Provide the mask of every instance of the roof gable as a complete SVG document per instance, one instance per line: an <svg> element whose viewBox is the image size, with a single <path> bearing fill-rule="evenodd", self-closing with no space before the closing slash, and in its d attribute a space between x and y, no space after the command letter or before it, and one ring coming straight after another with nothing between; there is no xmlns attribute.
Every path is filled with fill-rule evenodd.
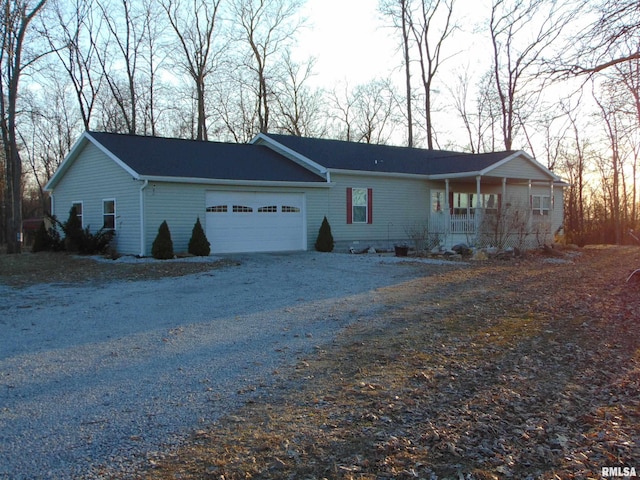
<svg viewBox="0 0 640 480"><path fill-rule="evenodd" d="M109 157L137 179L164 179L178 181L215 180L236 181L289 182L307 182L316 183L327 182L324 178L297 164L265 146L189 140L97 132L85 132L72 150L47 186L53 188L57 182L55 177L64 173L78 156L87 141L91 141Z"/></svg>

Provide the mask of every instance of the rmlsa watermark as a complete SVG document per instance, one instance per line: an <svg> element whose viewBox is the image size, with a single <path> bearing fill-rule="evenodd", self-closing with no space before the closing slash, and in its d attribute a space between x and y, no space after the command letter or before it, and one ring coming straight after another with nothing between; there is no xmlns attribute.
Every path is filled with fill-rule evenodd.
<svg viewBox="0 0 640 480"><path fill-rule="evenodd" d="M635 467L621 466L607 466L601 468L601 477L637 477L636 469Z"/></svg>

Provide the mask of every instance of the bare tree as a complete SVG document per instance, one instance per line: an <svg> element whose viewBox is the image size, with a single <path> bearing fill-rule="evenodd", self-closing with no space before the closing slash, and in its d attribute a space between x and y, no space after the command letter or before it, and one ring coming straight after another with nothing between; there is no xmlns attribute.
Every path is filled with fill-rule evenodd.
<svg viewBox="0 0 640 480"><path fill-rule="evenodd" d="M115 103L126 127L126 132L132 134L138 133L139 101L139 92L138 78L140 74L138 69L143 50L146 27L149 18L143 11L133 8L135 4L127 0L119 0L120 11L115 10L118 2L105 0L97 2L97 7L101 14L104 21L105 28L109 35L100 48L96 48L96 54L102 69L102 75L110 90L112 99ZM123 64L125 75L124 81L119 78L116 73L119 69L115 67L118 62L116 58Z"/></svg>
<svg viewBox="0 0 640 480"><path fill-rule="evenodd" d="M455 26L452 22L454 0L421 0L415 11L409 13L409 23L417 49L423 90L424 110L426 125L426 131L427 145L429 149L434 149L434 129L432 115L432 88L434 79L442 61L442 48L445 41L453 31Z"/></svg>
<svg viewBox="0 0 640 480"><path fill-rule="evenodd" d="M567 15L560 10L556 2L545 0L522 0L514 2L503 0L493 0L489 26L489 30L493 52L493 77L498 95L501 118L501 128L505 150L512 150L514 139L520 127L524 124L537 103L542 86L538 75L544 54L557 40L568 20Z"/></svg>
<svg viewBox="0 0 640 480"><path fill-rule="evenodd" d="M94 25L93 4L90 0L70 0L66 1L57 1L52 5L51 14L40 23L44 36L55 54L59 63L70 79L85 130L90 129L91 119L102 82L102 75L96 74L95 67L96 56L95 43L91 39L100 26Z"/></svg>
<svg viewBox="0 0 640 480"><path fill-rule="evenodd" d="M337 131L337 136L347 141L382 144L387 143L394 133L399 115L399 106L394 94L394 87L389 79L377 79L351 89L345 84L343 90L339 91L335 89L330 96L331 104L330 113L334 120L334 127Z"/></svg>
<svg viewBox="0 0 640 480"><path fill-rule="evenodd" d="M497 105L495 87L491 75L485 75L478 81L476 98L470 98L472 88L470 84L471 80L468 71L457 74L456 81L447 86L453 107L462 121L467 134L468 144L465 148L472 153L490 152L495 151L495 134L498 118L496 109Z"/></svg>
<svg viewBox="0 0 640 480"><path fill-rule="evenodd" d="M196 140L207 140L207 78L216 70L216 64L223 49L222 45L215 36L219 28L219 11L222 0L214 0L207 2L180 0L163 0L162 4L180 44L178 54L181 59L177 63L181 65L194 83L197 105Z"/></svg>
<svg viewBox="0 0 640 480"><path fill-rule="evenodd" d="M298 136L323 136L325 129L322 121L321 102L322 92L318 90L313 90L306 85L312 74L314 63L313 59L304 64L296 63L288 53L284 60L284 66L286 73L275 97L278 106L279 128L287 133Z"/></svg>
<svg viewBox="0 0 640 480"><path fill-rule="evenodd" d="M46 0L32 2L28 0L1 0L0 5L1 33L0 62L0 123L5 159L5 179L6 231L7 253L20 253L22 248L21 243L22 221L22 185L23 175L17 127L19 88L20 80L24 72L38 60L43 54L28 48L28 38L31 23L45 5Z"/></svg>
<svg viewBox="0 0 640 480"><path fill-rule="evenodd" d="M569 43L556 62L555 72L564 76L571 75L590 75L607 70L614 66L635 60L640 60L640 43L638 43L638 31L640 31L640 3L636 0L584 0L578 4L576 10L592 14L597 19L584 28L580 29L578 34L569 38Z"/></svg>
<svg viewBox="0 0 640 480"><path fill-rule="evenodd" d="M77 114L74 102L74 96L70 94L70 81L64 72L54 72L45 79L47 83L46 95L36 94L25 95L23 101L23 116L19 133L20 141L32 179L35 180L41 212L46 212L48 208L47 201L48 197L44 190L44 186L54 173L70 150L75 140L83 128L83 121Z"/></svg>
<svg viewBox="0 0 640 480"><path fill-rule="evenodd" d="M391 19L394 25L399 31L401 35L401 45L403 56L406 95L405 99L407 128L407 146L414 147L413 121L412 100L413 95L411 79L411 31L410 24L411 0L381 0L379 6L380 11Z"/></svg>
<svg viewBox="0 0 640 480"><path fill-rule="evenodd" d="M286 52L302 23L296 16L303 4L303 0L233 0L232 7L239 31L238 40L248 46L249 52L244 63L244 67L249 69L254 78L254 83L250 86L255 93L258 125L259 132L268 132L270 127L271 105L274 88L271 84L279 76L274 73L274 63L282 59L277 57L279 53Z"/></svg>

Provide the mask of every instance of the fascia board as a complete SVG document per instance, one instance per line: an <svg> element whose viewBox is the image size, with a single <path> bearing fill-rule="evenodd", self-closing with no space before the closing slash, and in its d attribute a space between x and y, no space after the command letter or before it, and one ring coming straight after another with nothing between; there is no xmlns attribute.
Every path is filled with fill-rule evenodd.
<svg viewBox="0 0 640 480"><path fill-rule="evenodd" d="M323 182L298 182L276 181L244 180L213 179L190 177L147 176L141 176L138 180L146 180L150 182L176 183L193 184L234 186L267 187L284 187L325 188L329 187L329 183Z"/></svg>
<svg viewBox="0 0 640 480"><path fill-rule="evenodd" d="M264 145L282 155L283 155L296 163L306 168L314 171L322 175L326 175L328 169L305 156L274 140L267 135L260 133L248 143L258 145Z"/></svg>
<svg viewBox="0 0 640 480"><path fill-rule="evenodd" d="M523 157L533 165L555 181L559 181L561 177L559 177L552 172L534 158L524 151L520 150L515 152L501 160L482 170L479 174L482 175L486 175L493 170L513 160L518 157Z"/></svg>

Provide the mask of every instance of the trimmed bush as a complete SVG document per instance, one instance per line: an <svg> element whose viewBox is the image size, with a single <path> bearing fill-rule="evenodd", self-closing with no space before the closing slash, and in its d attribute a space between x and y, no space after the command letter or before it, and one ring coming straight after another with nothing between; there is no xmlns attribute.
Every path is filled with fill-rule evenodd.
<svg viewBox="0 0 640 480"><path fill-rule="evenodd" d="M319 233L315 245L316 250L322 252L329 252L333 251L334 245L334 240L331 232L331 228L327 219L325 216L319 230Z"/></svg>
<svg viewBox="0 0 640 480"><path fill-rule="evenodd" d="M189 253L195 256L208 256L210 253L210 242L208 241L200 222L199 216L193 228L191 237L189 242L188 249Z"/></svg>
<svg viewBox="0 0 640 480"><path fill-rule="evenodd" d="M167 222L163 221L159 228L158 233L152 245L152 256L157 259L171 259L174 257L173 244L169 228Z"/></svg>

